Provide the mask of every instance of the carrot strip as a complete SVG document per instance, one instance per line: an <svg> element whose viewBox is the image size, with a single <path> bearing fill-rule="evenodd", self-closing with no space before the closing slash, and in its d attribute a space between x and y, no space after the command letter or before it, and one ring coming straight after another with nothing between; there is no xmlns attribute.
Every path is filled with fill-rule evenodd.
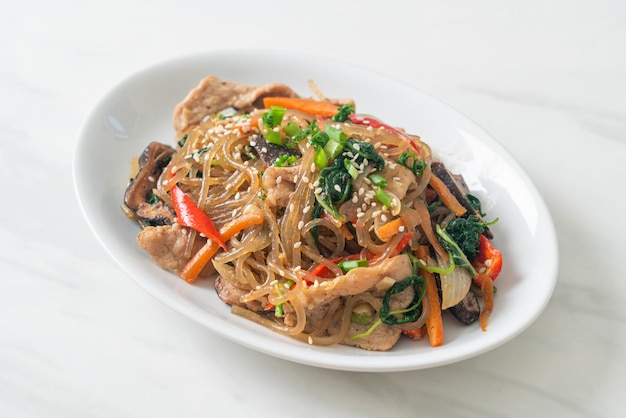
<svg viewBox="0 0 626 418"><path fill-rule="evenodd" d="M483 297L484 306L480 316L480 321L483 332L487 332L488 319L493 310L494 304L493 283L490 277L486 273L481 273L474 278L475 281L479 281Z"/></svg>
<svg viewBox="0 0 626 418"><path fill-rule="evenodd" d="M380 226L376 231L376 235L383 241L385 242L400 232L401 227L406 227L405 221L401 218L396 218L385 224Z"/></svg>
<svg viewBox="0 0 626 418"><path fill-rule="evenodd" d="M209 261L215 254L219 248L218 244L212 240L208 240L205 244L186 264L181 271L180 276L189 283L193 283L203 269ZM223 241L227 241L242 230L250 226L263 223L263 216L259 214L246 214L229 222L220 229L219 233Z"/></svg>
<svg viewBox="0 0 626 418"><path fill-rule="evenodd" d="M423 269L419 269L419 274L425 279L426 294L428 299L429 313L426 322L426 329L432 346L435 347L441 346L444 342L444 333L441 306L437 289L436 281L433 273ZM422 260L427 260L429 256L429 250L427 246L419 246L417 250L417 256Z"/></svg>
<svg viewBox="0 0 626 418"><path fill-rule="evenodd" d="M435 191L442 201L457 217L461 216L467 212L467 209L461 205L448 188L443 181L436 176L432 174L429 180L429 184Z"/></svg>
<svg viewBox="0 0 626 418"><path fill-rule="evenodd" d="M193 283L203 269L219 248L218 244L211 240L208 240L194 256L186 263L181 272L180 275L183 279L189 283Z"/></svg>
<svg viewBox="0 0 626 418"><path fill-rule="evenodd" d="M263 97L264 108L269 108L272 106L281 106L288 109L297 110L316 116L331 117L335 115L338 110L338 106L328 102L324 102L311 99L301 98L277 97Z"/></svg>

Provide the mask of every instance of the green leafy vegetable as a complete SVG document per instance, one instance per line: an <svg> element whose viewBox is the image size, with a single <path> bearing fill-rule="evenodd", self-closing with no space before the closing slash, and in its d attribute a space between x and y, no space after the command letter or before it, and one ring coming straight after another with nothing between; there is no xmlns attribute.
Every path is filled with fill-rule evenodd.
<svg viewBox="0 0 626 418"><path fill-rule="evenodd" d="M465 196L468 201L473 209L482 216L485 216L486 214L482 212L482 205L479 199L475 196L471 194L466 194Z"/></svg>
<svg viewBox="0 0 626 418"><path fill-rule="evenodd" d="M412 171L414 175L418 176L422 175L426 167L425 162L417 158L414 153L403 152L399 158L398 157L397 163L406 167ZM409 161L409 158L413 160L412 165Z"/></svg>
<svg viewBox="0 0 626 418"><path fill-rule="evenodd" d="M480 234L484 232L485 227L493 224L495 222L489 223L483 222L476 215L472 215L465 217L457 218L450 222L445 229L453 241L458 244L459 247L467 257L470 262L473 261L479 250Z"/></svg>
<svg viewBox="0 0 626 418"><path fill-rule="evenodd" d="M449 234L439 225L436 226L436 231L439 237L439 240L445 250L449 252L452 256L452 260L456 265L464 268L470 273L471 277L477 276L477 273L466 255L459 246Z"/></svg>
<svg viewBox="0 0 626 418"><path fill-rule="evenodd" d="M188 137L188 134L186 134L182 136L181 139L177 142L178 146L182 148L184 145Z"/></svg>
<svg viewBox="0 0 626 418"><path fill-rule="evenodd" d="M332 118L332 121L337 122L341 122L350 121L349 115L353 113L354 113L354 105L350 104L347 104L340 107L337 112Z"/></svg>
<svg viewBox="0 0 626 418"><path fill-rule="evenodd" d="M377 153L375 148L371 143L363 142L350 138L348 138L344 147L344 152L349 152L353 155L359 155L354 161L359 165L367 160L369 164L373 164L378 170L382 170L385 165L384 159Z"/></svg>

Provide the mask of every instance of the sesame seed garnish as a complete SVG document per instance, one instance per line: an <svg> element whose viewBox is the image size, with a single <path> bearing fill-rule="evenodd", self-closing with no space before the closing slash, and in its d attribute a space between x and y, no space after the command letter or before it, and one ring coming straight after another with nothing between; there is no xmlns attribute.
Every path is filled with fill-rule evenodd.
<svg viewBox="0 0 626 418"><path fill-rule="evenodd" d="M359 196L363 195L365 192L365 190L362 186L360 189L359 187L358 194Z"/></svg>
<svg viewBox="0 0 626 418"><path fill-rule="evenodd" d="M357 218L361 218L361 217L365 216L365 213L363 212L359 212L356 214Z"/></svg>
<svg viewBox="0 0 626 418"><path fill-rule="evenodd" d="M294 243L294 248L296 248L296 249L301 247L302 243L299 241Z"/></svg>
<svg viewBox="0 0 626 418"><path fill-rule="evenodd" d="M386 222L387 220L387 216L384 214L382 214L381 217L381 221Z"/></svg>
<svg viewBox="0 0 626 418"><path fill-rule="evenodd" d="M320 187L319 187L315 189L315 194L319 194L324 190Z"/></svg>
<svg viewBox="0 0 626 418"><path fill-rule="evenodd" d="M148 176L148 180L151 182L154 182L155 180L153 176Z"/></svg>
<svg viewBox="0 0 626 418"><path fill-rule="evenodd" d="M336 185L335 183L334 188L337 192L341 192L341 188L337 183Z"/></svg>
<svg viewBox="0 0 626 418"><path fill-rule="evenodd" d="M312 345L313 344L313 340L311 336L310 337L309 335L307 340L309 345Z"/></svg>
<svg viewBox="0 0 626 418"><path fill-rule="evenodd" d="M485 266L487 267L491 267L493 263L492 259L487 259L484 263Z"/></svg>
<svg viewBox="0 0 626 418"><path fill-rule="evenodd" d="M372 215L373 217L377 217L381 215L382 213L382 211L381 210L377 210L373 212Z"/></svg>
<svg viewBox="0 0 626 418"><path fill-rule="evenodd" d="M304 221L299 221L297 226L300 231L304 226Z"/></svg>
<svg viewBox="0 0 626 418"><path fill-rule="evenodd" d="M403 225L402 225L398 227L399 232L404 232L405 228Z"/></svg>
<svg viewBox="0 0 626 418"><path fill-rule="evenodd" d="M291 203L289 207L289 209L292 213L294 211L295 207L294 203Z"/></svg>
<svg viewBox="0 0 626 418"><path fill-rule="evenodd" d="M282 176L278 176L276 179L276 184L280 184L282 181Z"/></svg>
<svg viewBox="0 0 626 418"><path fill-rule="evenodd" d="M351 199L353 203L357 203L358 201L358 197L355 193Z"/></svg>
<svg viewBox="0 0 626 418"><path fill-rule="evenodd" d="M315 163L311 163L310 169L311 173L314 173L316 168L316 167Z"/></svg>
<svg viewBox="0 0 626 418"><path fill-rule="evenodd" d="M305 214L309 212L310 210L310 205L307 205L303 210L303 214Z"/></svg>

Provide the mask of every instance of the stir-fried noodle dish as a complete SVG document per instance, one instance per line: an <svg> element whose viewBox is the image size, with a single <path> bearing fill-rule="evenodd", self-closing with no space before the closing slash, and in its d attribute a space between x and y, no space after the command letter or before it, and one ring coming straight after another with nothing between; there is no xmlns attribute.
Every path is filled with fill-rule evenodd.
<svg viewBox="0 0 626 418"><path fill-rule="evenodd" d="M312 98L301 97L288 86L273 83L258 87L207 77L174 109L173 122L178 136L168 144L153 142L135 159L122 206L128 216L141 225L137 241L161 268L176 272L184 281L211 280L220 299L232 307L232 312L287 336L314 345L346 344L369 350L388 351L404 336L438 346L444 343L444 322L455 321L487 329L487 320L494 307L494 281L502 268L502 255L492 244L491 226L498 219L488 221L479 201L458 173L450 173L418 136L358 112L358 104L348 99L329 99L311 82Z"/></svg>

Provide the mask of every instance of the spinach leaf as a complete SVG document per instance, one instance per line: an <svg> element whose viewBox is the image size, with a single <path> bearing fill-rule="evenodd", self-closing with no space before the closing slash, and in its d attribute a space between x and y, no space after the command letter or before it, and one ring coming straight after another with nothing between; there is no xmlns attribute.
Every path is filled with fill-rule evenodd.
<svg viewBox="0 0 626 418"><path fill-rule="evenodd" d="M468 258L458 245L446 231L439 225L436 226L436 231L439 237L439 240L445 250L451 255L454 262L457 266L463 267L470 273L471 277L478 275Z"/></svg>
<svg viewBox="0 0 626 418"><path fill-rule="evenodd" d="M457 218L450 222L445 229L448 234L454 242L456 242L463 253L467 256L468 260L473 261L479 250L480 235L484 230L485 223L480 221L478 217L474 215L466 217Z"/></svg>

